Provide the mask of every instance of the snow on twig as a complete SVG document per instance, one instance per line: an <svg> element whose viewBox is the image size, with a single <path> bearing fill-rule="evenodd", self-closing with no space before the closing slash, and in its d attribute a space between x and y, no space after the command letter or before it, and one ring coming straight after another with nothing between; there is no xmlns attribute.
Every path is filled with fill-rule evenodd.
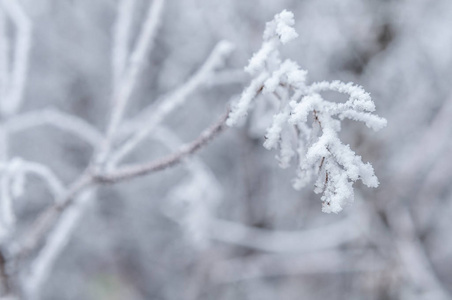
<svg viewBox="0 0 452 300"><path fill-rule="evenodd" d="M65 211L54 228L50 233L48 237L45 245L34 260L29 273L25 281L25 292L31 300L32 299L36 298L43 283L49 275L53 264L68 242L80 219L90 200L93 196L93 191L87 190L76 198L73 205Z"/></svg>
<svg viewBox="0 0 452 300"><path fill-rule="evenodd" d="M309 85L306 81L307 71L301 69L297 63L290 60L281 61L279 47L298 36L293 28L294 22L292 13L284 10L266 25L261 49L254 54L245 70L254 77L249 86L245 89L240 98L233 106L227 125L233 126L246 116L256 101L265 101L269 95L276 96L280 103L280 108L274 115L272 124L268 128L265 137L264 147L268 149L278 148L280 152L277 157L281 167L288 167L293 157L298 154L298 174L293 186L299 190L316 177L314 191L322 194L323 212L340 212L346 204L351 202L354 196L353 183L358 179L370 187L377 187L379 183L370 164L364 164L359 156L340 140L338 134L341 128L341 120L348 119L364 122L370 129L379 130L386 126L386 120L374 114L375 106L370 96L363 88L352 83L344 83L339 81L327 82L317 82ZM326 100L320 93L325 91L333 91L349 95L349 99L344 104Z"/></svg>
<svg viewBox="0 0 452 300"><path fill-rule="evenodd" d="M111 144L124 115L127 104L135 87L140 74L144 68L146 58L149 52L153 47L154 41L163 11L165 0L154 0L149 7L147 17L143 24L136 44L127 62L127 65L124 70L124 74L117 86L114 87L113 96L113 107L110 120L108 126L105 140L100 149L96 159L99 164L104 163L110 151ZM120 43L125 41L117 40L116 42Z"/></svg>
<svg viewBox="0 0 452 300"><path fill-rule="evenodd" d="M202 132L197 139L188 144L181 147L180 150L163 158L151 162L129 166L125 166L117 169L108 171L105 173L96 174L96 180L107 183L114 183L119 181L131 179L135 177L145 175L149 173L165 169L174 165L182 161L186 157L192 154L200 149L213 139L213 138L225 128L226 124L226 120L229 114L229 108L224 115L213 125Z"/></svg>
<svg viewBox="0 0 452 300"><path fill-rule="evenodd" d="M6 14L10 17L17 28L17 34L14 46L14 54L12 68L7 86L7 95L1 104L1 108L4 113L10 115L15 113L19 109L22 101L28 70L29 55L31 44L31 36L32 26L31 21L20 5L18 1L8 0L2 0L0 3ZM4 56L8 53L7 48L2 50L6 53L2 55Z"/></svg>
<svg viewBox="0 0 452 300"><path fill-rule="evenodd" d="M39 126L50 125L54 127L73 134L94 147L96 147L102 139L103 137L102 133L93 126L84 120L73 115L68 114L53 108L49 108L43 110L28 112L13 117L7 120L4 125L4 129L10 134L15 134L22 131L33 129Z"/></svg>
<svg viewBox="0 0 452 300"><path fill-rule="evenodd" d="M192 93L202 84L207 81L209 77L213 75L213 71L223 65L226 57L230 54L233 49L233 45L226 41L220 41L215 47L205 62L201 67L186 83L169 95L161 100L161 102L154 108L152 113L143 122L137 133L132 136L129 140L113 154L108 164L112 167L117 164L140 143L145 139L150 132L166 117L172 112L187 101L187 96Z"/></svg>
<svg viewBox="0 0 452 300"><path fill-rule="evenodd" d="M130 38L133 16L133 11L137 0L121 0L117 7L117 12L118 16L115 23L114 28L113 36L114 40L113 45L112 61L113 79L113 85L115 88L119 86L121 79L124 74L124 70L127 65L127 59L129 56L129 46Z"/></svg>

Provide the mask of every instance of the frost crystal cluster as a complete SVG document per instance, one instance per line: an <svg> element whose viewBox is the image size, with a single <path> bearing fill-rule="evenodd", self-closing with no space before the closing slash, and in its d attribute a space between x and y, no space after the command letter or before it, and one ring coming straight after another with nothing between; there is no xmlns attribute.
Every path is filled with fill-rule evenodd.
<svg viewBox="0 0 452 300"><path fill-rule="evenodd" d="M339 81L328 82L324 81L310 84L306 82L307 71L301 69L297 63L288 59L281 61L279 47L298 36L293 27L294 23L293 13L284 10L266 25L261 49L254 54L245 70L254 78L232 109L227 124L233 126L248 113L255 101L271 101L278 100L278 108L271 125L266 131L264 147L270 150L275 148L279 150L277 157L282 168L287 168L292 160L298 160L298 169L293 188L300 189L315 179L314 191L322 195L323 206L321 211L339 213L345 205L353 201L354 196L353 183L359 179L369 187L377 187L379 183L372 166L363 162L360 156L339 140L338 133L341 129L341 121L346 118L363 122L370 128L376 131L386 126L386 120L374 114L375 106L369 94L360 86ZM348 100L343 104L324 99L321 92L332 91L348 95Z"/></svg>

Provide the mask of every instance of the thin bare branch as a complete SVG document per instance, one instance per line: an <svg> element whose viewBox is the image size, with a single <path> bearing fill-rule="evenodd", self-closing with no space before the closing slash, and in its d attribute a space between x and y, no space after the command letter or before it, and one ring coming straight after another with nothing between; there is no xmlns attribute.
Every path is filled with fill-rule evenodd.
<svg viewBox="0 0 452 300"><path fill-rule="evenodd" d="M94 180L88 171L86 171L72 184L63 196L61 196L61 200L48 208L40 214L31 227L29 232L25 236L21 244L19 249L15 251L16 257L19 259L28 255L29 253L37 248L43 240L48 232L52 227L60 216L72 203L77 195L90 186L94 185Z"/></svg>
<svg viewBox="0 0 452 300"><path fill-rule="evenodd" d="M144 22L136 45L130 57L128 65L123 78L114 92L114 104L105 139L96 158L97 163L102 164L106 159L110 151L111 144L118 127L122 120L127 104L136 85L137 80L145 65L145 60L150 50L153 46L154 39L159 25L165 0L154 0L150 6L148 12L145 22Z"/></svg>
<svg viewBox="0 0 452 300"><path fill-rule="evenodd" d="M7 174L2 174L0 181L0 211L1 221L0 226L5 228L7 230L13 226L16 220L15 215L13 210L12 199L9 188L10 179Z"/></svg>
<svg viewBox="0 0 452 300"><path fill-rule="evenodd" d="M88 123L84 120L77 117L52 108L30 112L15 116L7 120L7 121L4 125L5 131L12 134L31 129L33 129L39 126L50 125L67 132L74 134L94 147L96 147L103 136L101 132L97 130L94 126Z"/></svg>
<svg viewBox="0 0 452 300"><path fill-rule="evenodd" d="M31 21L26 14L18 1L8 0L2 0L0 3L4 9L16 26L18 30L14 48L14 57L10 81L9 82L8 96L5 102L2 103L2 109L5 114L14 114L20 107L28 70L29 53L31 45L31 36L32 26Z"/></svg>
<svg viewBox="0 0 452 300"><path fill-rule="evenodd" d="M0 162L5 162L8 158L9 138L9 136L3 125L4 124L0 125Z"/></svg>
<svg viewBox="0 0 452 300"><path fill-rule="evenodd" d="M0 278L1 288L0 295L6 295L10 293L10 285L9 278L7 270L7 260L6 258L3 250L0 250Z"/></svg>
<svg viewBox="0 0 452 300"><path fill-rule="evenodd" d="M118 16L115 23L113 36L114 40L113 45L112 61L113 77L113 84L114 88L118 87L122 77L124 74L124 70L126 67L127 58L129 57L129 46L131 29L132 25L133 15L133 10L136 4L136 0L121 0L117 8L117 12Z"/></svg>
<svg viewBox="0 0 452 300"><path fill-rule="evenodd" d="M157 107L166 99L172 98L175 94L179 90L183 89L183 86L188 85L190 78L184 85L178 88L174 91L168 93L161 96L154 102L141 110L139 114L133 118L129 120L125 121L119 130L119 139L129 136L135 133L141 129L144 123L151 119ZM216 72L207 78L208 80L200 82L198 89L203 88L203 86L211 88L211 87L222 86L230 84L241 84L245 83L247 77L242 69L230 69ZM189 97L189 94L185 95Z"/></svg>
<svg viewBox="0 0 452 300"><path fill-rule="evenodd" d="M30 273L25 281L25 293L31 297L38 294L43 282L47 279L55 260L62 251L69 240L69 239L92 196L90 191L88 190L76 197L73 205L63 213L63 214L48 237L47 242L37 257L33 262Z"/></svg>
<svg viewBox="0 0 452 300"><path fill-rule="evenodd" d="M201 133L199 137L189 144L183 147L178 151L163 158L147 163L130 166L126 166L104 174L101 173L96 175L96 179L102 182L109 183L114 183L119 181L126 180L153 172L162 170L181 162L186 157L194 153L203 147L225 128L225 123L229 113L229 108L227 112L212 126Z"/></svg>
<svg viewBox="0 0 452 300"><path fill-rule="evenodd" d="M63 184L60 180L51 169L44 165L35 162L27 161L20 161L19 172L35 174L41 178L46 182L48 187L50 191L53 195L56 201L61 200L61 197L65 191L65 188Z"/></svg>
<svg viewBox="0 0 452 300"><path fill-rule="evenodd" d="M199 157L193 156L187 159L184 164L185 168L191 173L193 177L203 178L210 177L209 186L210 191L218 191L218 194L222 194L222 190L221 185L217 178L210 168ZM183 143L177 135L173 131L168 128L162 127L157 127L152 137L152 138L157 140L163 144L171 151L177 151Z"/></svg>
<svg viewBox="0 0 452 300"><path fill-rule="evenodd" d="M211 76L214 70L223 64L226 57L232 50L232 46L229 42L223 41L218 43L200 69L183 85L166 97L165 96L157 106L158 107L153 107L152 111L140 125L138 132L131 138L118 150L114 152L109 162L109 166L113 167L117 164L140 143L148 136L163 119L187 101L187 96L195 91L201 85L208 80L209 76Z"/></svg>

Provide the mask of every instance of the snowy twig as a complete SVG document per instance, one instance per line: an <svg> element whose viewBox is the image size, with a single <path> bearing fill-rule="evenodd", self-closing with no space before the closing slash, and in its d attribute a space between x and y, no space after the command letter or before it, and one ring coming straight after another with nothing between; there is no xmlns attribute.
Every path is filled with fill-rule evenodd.
<svg viewBox="0 0 452 300"><path fill-rule="evenodd" d="M88 204L93 192L88 190L76 197L73 205L68 209L62 215L47 239L46 244L34 260L30 272L25 280L25 293L29 299L34 299L38 294L43 282L46 280L56 259L60 254L68 242L69 238L76 227L80 218Z"/></svg>
<svg viewBox="0 0 452 300"><path fill-rule="evenodd" d="M5 122L4 127L8 133L13 134L30 129L34 129L39 126L50 125L67 132L74 134L94 147L96 147L102 139L102 134L95 127L84 120L72 115L50 108L44 110L28 112L12 117Z"/></svg>
<svg viewBox="0 0 452 300"><path fill-rule="evenodd" d="M152 114L148 115L145 121L141 123L138 132L131 137L120 149L114 152L109 162L110 167L113 167L117 164L140 143L145 139L150 132L166 117L172 112L183 104L187 100L187 96L191 94L211 76L214 70L224 64L224 59L229 55L233 48L229 42L221 41L216 46L208 58L199 70L183 85L166 97L162 98L157 107L152 108Z"/></svg>
<svg viewBox="0 0 452 300"><path fill-rule="evenodd" d="M65 210L71 206L76 196L94 184L94 180L89 171L87 170L69 187L57 202L49 207L37 217L30 229L30 231L26 233L21 244L14 254L17 259L21 259L37 248L41 243L50 229L54 226L55 222Z"/></svg>
<svg viewBox="0 0 452 300"><path fill-rule="evenodd" d="M191 241L195 242L199 245L203 245L207 238L206 233L209 229L209 223L213 216L213 212L223 195L223 191L220 183L213 172L210 169L199 157L192 156L184 162L184 166L190 174L187 179L185 179L171 190L167 195L167 200L164 207L166 215L179 224ZM166 146L172 151L177 151L183 143L174 132L166 128L158 126L151 137Z"/></svg>
<svg viewBox="0 0 452 300"><path fill-rule="evenodd" d="M15 222L15 215L13 209L12 202L12 198L9 186L10 182L10 178L6 174L2 174L0 181L0 190L1 188L0 197L0 203L1 229L2 232L8 232Z"/></svg>
<svg viewBox="0 0 452 300"><path fill-rule="evenodd" d="M394 206L386 207L386 214L388 217L388 222L395 235L394 242L397 248L399 256L405 269L406 277L410 279L423 293L431 293L435 295L434 299L444 300L451 299L452 295L443 285L437 276L422 244L422 243L417 235L415 226L410 211L400 203L398 203Z"/></svg>
<svg viewBox="0 0 452 300"><path fill-rule="evenodd" d="M114 27L113 39L114 37L113 46L112 61L113 79L113 83L114 89L118 87L124 74L124 70L127 65L127 59L129 56L129 46L131 29L133 17L133 11L136 1L137 0L121 0L118 5L117 10L118 15Z"/></svg>
<svg viewBox="0 0 452 300"><path fill-rule="evenodd" d="M3 125L3 123L0 127L0 162L5 163L8 158L9 138L8 134Z"/></svg>
<svg viewBox="0 0 452 300"><path fill-rule="evenodd" d="M441 195L450 185L450 179L452 176L452 158L449 156L440 156L435 164L431 169L417 192L415 203L418 208L416 215L419 224L423 224L419 227L429 228L435 219L435 214L443 212L438 209L438 205L443 205L440 203ZM450 140L448 147L444 149L444 153L450 153L452 149L452 143Z"/></svg>
<svg viewBox="0 0 452 300"><path fill-rule="evenodd" d="M202 148L220 132L225 128L225 124L229 111L220 118L217 123L203 132L199 137L189 144L178 151L162 159L149 163L136 166L124 167L111 173L97 173L90 165L85 171L66 191L61 198L56 204L51 206L38 216L31 229L24 238L19 250L15 253L18 258L25 256L35 249L42 241L55 222L66 209L71 206L76 196L91 186L98 184L113 183L131 179L135 177L142 176L152 172L159 171L180 163L183 159Z"/></svg>
<svg viewBox="0 0 452 300"><path fill-rule="evenodd" d="M193 93L196 89L187 89L186 86L191 85L190 83L196 75L194 75L188 81L174 91L168 93L161 96L153 103L142 109L138 115L129 120L125 120L118 133L120 141L123 137L127 137L135 133L143 128L143 125L153 118L156 109L165 101L172 98L176 94L180 95L178 91L186 90L186 92ZM204 81L199 81L197 89L201 88L204 86L211 88L211 87L222 86L229 84L244 84L246 77L243 70L232 69L230 70L219 71L212 74ZM190 94L185 93L184 97L188 97Z"/></svg>
<svg viewBox="0 0 452 300"><path fill-rule="evenodd" d="M96 180L106 183L114 183L118 181L127 180L153 172L162 170L181 162L186 157L192 154L204 146L225 128L225 123L229 113L229 108L226 113L212 126L201 133L199 137L189 144L184 146L178 151L161 159L147 163L140 164L138 165L126 166L104 173L96 174Z"/></svg>
<svg viewBox="0 0 452 300"><path fill-rule="evenodd" d="M395 171L394 169L394 178L399 178L404 181L399 183L399 186L405 187L405 191L400 192L404 193L410 189L418 178L417 176L420 174L437 159L441 157L452 133L452 125L450 116L452 115L452 97L446 100L429 126L425 128L415 146L411 152L403 156L401 165L400 163Z"/></svg>
<svg viewBox="0 0 452 300"><path fill-rule="evenodd" d="M53 194L55 201L60 200L65 190L64 186L58 177L49 168L44 165L35 162L27 161L17 158L16 158L11 161L10 166L8 171L12 177L17 176L21 177L26 175L27 173L34 174L42 178L47 184L51 193ZM22 194L22 191L16 191L24 188L19 186L15 188L15 192L13 184L13 193L18 195ZM17 185L23 184L22 180L18 179L20 183Z"/></svg>
<svg viewBox="0 0 452 300"><path fill-rule="evenodd" d="M208 87L225 86L223 85L232 84L242 84L246 82L248 76L244 73L242 69L227 69L225 70L216 72L206 83Z"/></svg>
<svg viewBox="0 0 452 300"><path fill-rule="evenodd" d="M73 206L82 201L84 204L87 200L79 200L89 188L97 184L112 183L130 179L167 168L181 162L184 158L200 149L219 133L225 126L225 121L229 113L229 109L217 124L206 130L194 141L179 151L165 158L152 163L142 165L138 167L131 167L118 170L111 174L95 174L90 167L66 190L57 203L49 207L37 218L32 227L30 232L28 232L19 248L14 251L15 257L20 260L36 249L43 241L46 237L49 230L56 226L53 232L48 239L46 245L41 251L33 265L32 270L31 277L27 279L27 291L30 293L36 292L39 287L45 279L52 265L54 260L66 242L69 237L74 225L82 212L83 208ZM55 225L56 220L60 220L59 225Z"/></svg>
<svg viewBox="0 0 452 300"><path fill-rule="evenodd" d="M323 227L301 231L278 231L255 228L233 222L216 219L209 224L209 236L211 239L246 247L266 252L281 253L292 253L311 252L333 248L356 239L362 235L362 227L357 226L357 220L354 216L334 224Z"/></svg>
<svg viewBox="0 0 452 300"><path fill-rule="evenodd" d="M99 164L104 163L110 151L111 144L124 115L126 106L136 85L138 79L144 67L146 58L153 44L161 17L165 0L154 0L150 6L148 12L146 19L142 26L136 45L131 54L123 76L117 87L115 87L113 95L113 107L110 121L108 126L105 140L101 147L96 159Z"/></svg>
<svg viewBox="0 0 452 300"><path fill-rule="evenodd" d="M8 35L7 16L0 5L0 95L1 99L5 99L7 95L8 88L9 82L9 72L10 74L9 65L9 51L10 43ZM6 100L1 100L4 101Z"/></svg>
<svg viewBox="0 0 452 300"><path fill-rule="evenodd" d="M298 35L293 28L293 15L285 10L276 16L274 21L267 24L262 48L254 55L246 69L254 78L230 114L228 110L216 123L202 132L200 136L171 154L160 159L140 164L115 167L122 159L139 145L162 121L187 100L188 96L202 86L208 85L216 70L221 66L232 49L228 42L220 42L200 69L183 85L159 101L149 116L136 122L142 127L114 152L114 149L128 105L144 67L146 58L153 46L165 0L154 0L150 6L135 46L129 55L128 47L131 31L134 1L121 0L118 7L118 17L115 28L112 58L113 80L113 106L105 137L92 126L76 117L70 117L58 111L50 110L29 113L6 120L1 129L6 145L8 135L41 125L48 124L72 133L96 147L91 163L81 175L66 189L52 172L43 165L24 161L14 168L5 164L0 184L2 192L1 198L2 218L7 228L15 222L10 191L15 179L20 191L22 177L15 173L34 173L44 178L56 199L55 203L46 208L37 218L17 248L10 246L9 254L19 261L32 252L37 252L36 259L32 262L30 275L25 277L25 293L36 298L42 284L49 274L53 263L67 242L89 200L92 189L103 184L112 184L166 169L179 163L206 145L228 125L233 125L246 115L257 97L268 95L277 96L280 102L280 110L275 115L273 125L268 129L264 146L269 149L279 148L281 166L288 166L292 157L298 154L300 159L299 169L308 179L312 175L317 175L316 192L323 192L324 212L339 212L346 201L353 197L352 183L359 179L369 186L377 186L378 182L370 165L365 165L358 156L339 140L340 120L347 118L365 122L370 128L379 129L385 125L384 120L372 114L375 109L369 95L361 87L336 81L306 85L306 71L301 70L297 64L289 60L280 63L278 48ZM212 223L211 238L264 251L283 252L310 251L334 247L358 237L362 232L348 220L327 228L297 233L270 232L224 221L217 220ZM3 0L3 5L19 28L14 68L12 76L12 98L1 107L7 113L15 113L19 107L26 73L30 27L28 19L14 8L19 7L11 0ZM324 91L336 91L351 96L347 102L339 104L324 100L320 94ZM343 256L335 252L327 254L320 260L307 260L316 268L326 259L338 266ZM194 163L194 171L208 188L207 173ZM309 243L314 237L321 234L334 237L318 239L315 243ZM295 137L297 147L293 149L294 128L298 129ZM305 259L297 268L307 264Z"/></svg>
<svg viewBox="0 0 452 300"><path fill-rule="evenodd" d="M416 225L410 211L403 202L410 194L414 187L418 185L419 174L423 174L428 167L444 152L448 142L447 137L451 134L450 119L450 115L452 112L452 100L448 98L429 127L422 134L413 152L404 155L404 160L392 174L393 178L398 179L391 181L383 192L379 194L379 198L375 205L386 205L379 209L385 213L387 223L394 236L394 241L407 278L409 278L414 285L426 293L433 293L435 299L450 299L451 295L443 285L437 275L430 260L417 231ZM387 204L388 196L388 191L394 200L393 202ZM421 188L418 194L422 194L425 190ZM425 147L425 145L431 145L431 147ZM440 159L442 164L446 164ZM431 179L427 176L427 180ZM419 191L417 187L415 190Z"/></svg>
<svg viewBox="0 0 452 300"><path fill-rule="evenodd" d="M254 77L251 83L244 91L233 107L227 123L230 126L236 125L249 111L260 95L264 100L266 95L277 96L280 103L278 112L274 115L272 124L266 131L264 147L268 149L278 148L280 153L277 157L281 167L288 167L293 157L298 154L298 175L294 182L294 187L299 190L316 177L314 192L322 194L322 211L339 213L345 205L353 200L354 195L353 182L360 180L369 187L377 187L379 182L370 163L364 164L359 156L340 140L338 133L341 129L341 121L345 118L363 122L370 128L377 131L386 125L386 120L373 114L375 106L368 93L359 86L338 81L328 82L323 81L308 85L306 81L307 71L301 69L298 64L290 60L281 61L279 47L297 37L292 13L285 10L275 16L274 20L267 23L263 37L264 41L260 50L254 54L245 70ZM320 93L324 91L333 91L350 95L348 101L340 103L325 100Z"/></svg>
<svg viewBox="0 0 452 300"><path fill-rule="evenodd" d="M12 250L13 254L17 259L21 259L41 245L48 233L55 225L58 219L65 226L58 226L49 237L45 246L38 255L33 267L31 278L28 283L28 291L34 291L40 286L40 282L44 280L51 264L64 243L61 237L68 238L70 230L63 230L71 227L69 223L70 219L67 215L71 216L71 212L79 195L94 185L117 182L166 168L181 162L184 158L200 149L222 130L229 111L220 119L220 121L202 133L200 137L179 151L161 160L138 166L126 167L116 170L112 173L99 173L99 169L92 165L88 166L84 173L61 195L58 202L48 208L38 216L31 229L25 236L18 248ZM112 117L107 132L107 136L99 153L95 154L94 162L102 162L108 154L114 136L121 121L124 109L134 85L144 59L153 37L157 23L156 18L160 13L164 1L155 0L149 12L148 20L143 26L142 33L139 38L138 44L130 60L131 62L127 70L119 91L119 95L113 109ZM12 132L29 128L35 124L50 124L55 125L59 122L48 121L48 118L41 118L49 112L28 115L25 122L9 121L7 128ZM73 120L70 124L66 123L61 127L74 133L80 134L81 123ZM94 142L98 137L97 131L89 130L89 137L83 132L84 139ZM214 61L210 63L216 66L218 62ZM53 114L52 117L58 117L58 114Z"/></svg>
<svg viewBox="0 0 452 300"><path fill-rule="evenodd" d="M279 255L277 254L257 255L232 259L216 263L210 270L210 276L215 283L220 284L234 283L240 281L257 279L265 277L272 277L289 276L306 274L327 273L374 272L382 271L386 266L385 262L377 258L374 253L369 253L357 258L357 252L352 250L342 252L335 250L326 250L298 255Z"/></svg>
<svg viewBox="0 0 452 300"><path fill-rule="evenodd" d="M12 20L18 29L14 49L14 57L10 79L8 83L8 90L6 99L1 104L1 108L3 112L9 115L14 114L19 109L22 102L22 98L28 70L29 53L31 44L31 37L32 25L30 20L20 5L18 1L8 0L2 0L0 3L4 10Z"/></svg>
<svg viewBox="0 0 452 300"><path fill-rule="evenodd" d="M1 286L0 289L2 290L3 294L9 294L10 292L11 287L10 286L9 277L7 269L7 258L6 258L3 250L0 250L0 282Z"/></svg>

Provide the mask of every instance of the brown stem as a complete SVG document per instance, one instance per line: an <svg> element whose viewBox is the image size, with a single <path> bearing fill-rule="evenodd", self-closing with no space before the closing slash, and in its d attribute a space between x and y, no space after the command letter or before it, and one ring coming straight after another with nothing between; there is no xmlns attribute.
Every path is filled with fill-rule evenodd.
<svg viewBox="0 0 452 300"><path fill-rule="evenodd" d="M226 113L213 125L201 133L198 138L197 138L188 145L182 146L180 150L167 156L154 161L142 164L123 167L105 174L95 174L95 180L101 183L111 184L120 181L132 179L136 177L145 175L152 172L163 170L181 162L183 159L199 150L220 133L226 126L225 124L229 114L229 108Z"/></svg>

